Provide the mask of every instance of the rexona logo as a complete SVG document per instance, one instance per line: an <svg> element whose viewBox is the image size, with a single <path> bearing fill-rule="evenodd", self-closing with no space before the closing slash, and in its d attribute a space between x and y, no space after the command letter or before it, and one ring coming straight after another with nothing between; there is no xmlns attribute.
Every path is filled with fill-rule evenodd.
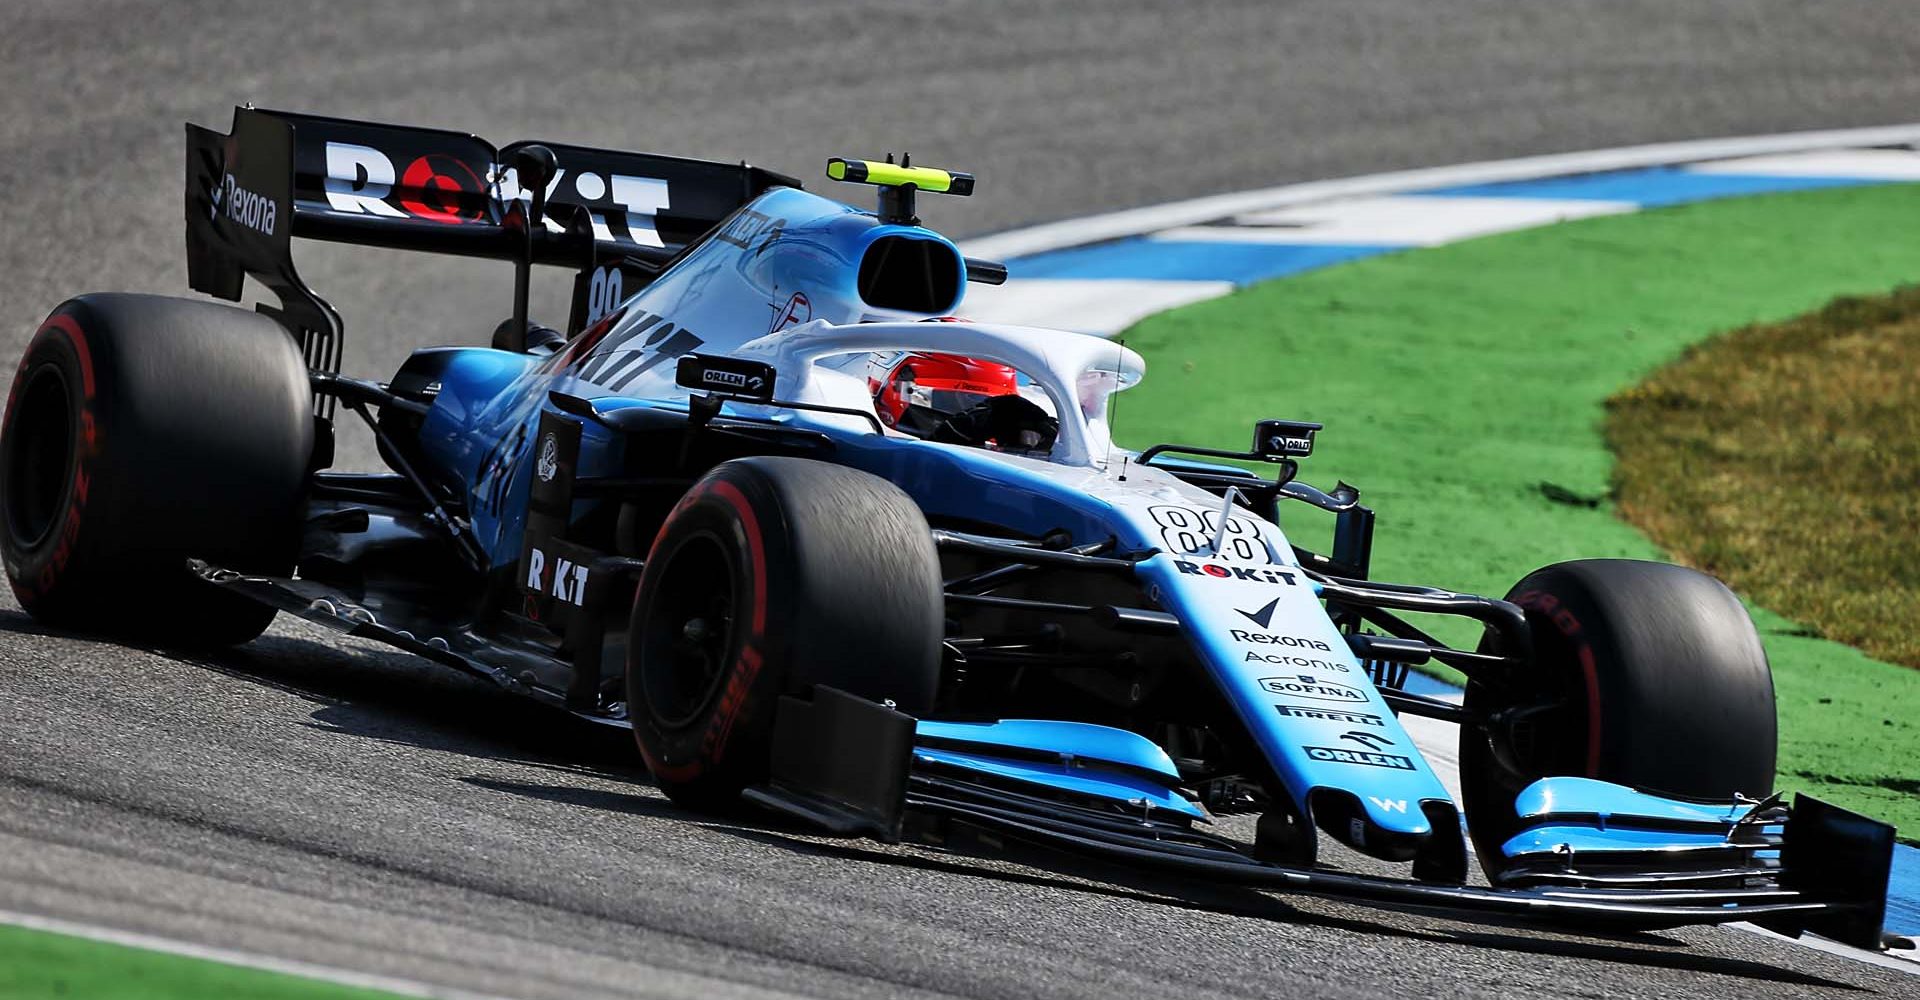
<svg viewBox="0 0 1920 1000"><path fill-rule="evenodd" d="M1254 645L1275 645L1331 652L1331 646L1319 640L1266 633L1252 632L1233 628L1230 633L1236 640Z"/></svg>
<svg viewBox="0 0 1920 1000"><path fill-rule="evenodd" d="M1410 758L1398 755L1304 745L1303 749L1310 758L1318 761L1343 763L1407 771L1416 770Z"/></svg>
<svg viewBox="0 0 1920 1000"><path fill-rule="evenodd" d="M275 235L277 223L277 205L270 197L240 187L231 173L225 173L219 198L228 219L268 236Z"/></svg>
<svg viewBox="0 0 1920 1000"><path fill-rule="evenodd" d="M551 560L554 564L551 574L547 573L549 556L537 548L531 548L529 552L526 589L578 606L583 604L588 580L588 567L563 558Z"/></svg>
<svg viewBox="0 0 1920 1000"><path fill-rule="evenodd" d="M1275 677L1261 678L1258 682L1263 689L1271 693L1289 695L1315 700L1352 703L1365 703L1368 699L1361 691L1344 685L1319 681L1311 675L1302 674L1291 677Z"/></svg>
<svg viewBox="0 0 1920 1000"><path fill-rule="evenodd" d="M1220 579L1233 579L1272 584L1296 585L1297 573L1262 567L1228 566L1212 563L1198 563L1176 559L1175 566L1181 574L1198 575Z"/></svg>
<svg viewBox="0 0 1920 1000"><path fill-rule="evenodd" d="M1376 715L1302 706L1281 704L1273 706L1282 717L1347 724L1385 727L1382 718Z"/></svg>

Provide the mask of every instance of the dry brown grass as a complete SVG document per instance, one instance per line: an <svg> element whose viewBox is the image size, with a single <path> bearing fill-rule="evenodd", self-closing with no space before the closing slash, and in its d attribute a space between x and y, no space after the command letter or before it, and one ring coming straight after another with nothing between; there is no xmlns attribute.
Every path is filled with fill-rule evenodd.
<svg viewBox="0 0 1920 1000"><path fill-rule="evenodd" d="M1838 299L1820 311L1775 324L1745 327L1698 345L1645 381L1607 400L1606 438L1618 457L1615 488L1621 513L1680 559L1720 577L1754 601L1882 660L1920 667L1920 287L1909 286L1883 297Z"/></svg>

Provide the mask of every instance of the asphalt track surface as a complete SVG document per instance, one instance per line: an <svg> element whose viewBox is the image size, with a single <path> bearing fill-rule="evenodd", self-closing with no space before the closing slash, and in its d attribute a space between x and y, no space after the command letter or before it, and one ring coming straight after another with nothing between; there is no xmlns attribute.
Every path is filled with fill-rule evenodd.
<svg viewBox="0 0 1920 1000"><path fill-rule="evenodd" d="M1377 996L1382 995L1694 996L1915 995L1915 978L1725 929L1596 938L1141 877L1055 858L834 843L776 825L715 821L674 811L621 744L399 655L336 640L285 617L266 639L217 657L184 657L40 630L7 597L0 605L0 906L491 993L519 995ZM98 289L181 292L181 121L223 126L234 102L471 129L498 140L539 137L751 161L813 179L824 156L910 148L920 161L977 171L981 192L967 204L924 199L930 221L960 235L1219 191L1452 162L1685 138L1905 122L1920 103L1920 6L1886 3L1434 3L1429 0L1271 4L501 4L158 5L13 0L0 6L1 354L17 358L38 319L67 294ZM331 247L302 247L302 270L347 316L349 371L384 376L417 344L481 341L510 306L507 268ZM556 315L562 283L546 283L535 314ZM365 442L348 442L344 464L369 465Z"/></svg>

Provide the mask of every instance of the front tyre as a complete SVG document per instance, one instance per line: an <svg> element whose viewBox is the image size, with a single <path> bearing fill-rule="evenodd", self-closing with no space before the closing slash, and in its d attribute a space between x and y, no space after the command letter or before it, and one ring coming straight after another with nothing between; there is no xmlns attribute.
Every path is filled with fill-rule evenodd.
<svg viewBox="0 0 1920 1000"><path fill-rule="evenodd" d="M1738 599L1716 579L1685 567L1634 560L1580 560L1536 570L1513 587L1506 598L1525 609L1534 647L1532 667L1468 684L1464 707L1498 720L1488 728L1461 726L1460 755L1464 804L1477 855L1491 879L1503 869L1501 845L1520 829L1513 798L1531 781L1544 776L1586 776L1669 796L1730 801L1737 794L1759 799L1772 792L1777 741L1774 692L1770 668L1756 630Z"/></svg>
<svg viewBox="0 0 1920 1000"><path fill-rule="evenodd" d="M806 459L758 456L726 462L703 477L670 513L647 557L632 616L627 667L628 709L640 750L661 788L678 804L709 810L727 809L745 788L766 781L775 703L782 694L806 695L814 685L831 686L917 716L932 707L938 681L944 609L939 564L926 520L914 502L892 484L864 472Z"/></svg>
<svg viewBox="0 0 1920 1000"><path fill-rule="evenodd" d="M286 332L265 316L218 304L146 295L98 294L73 298L56 309L34 335L17 371L0 434L0 547L13 593L36 621L167 644L218 645L247 641L266 629L273 611L196 579L185 566L194 557L247 573L288 576L293 569L314 426L305 366Z"/></svg>

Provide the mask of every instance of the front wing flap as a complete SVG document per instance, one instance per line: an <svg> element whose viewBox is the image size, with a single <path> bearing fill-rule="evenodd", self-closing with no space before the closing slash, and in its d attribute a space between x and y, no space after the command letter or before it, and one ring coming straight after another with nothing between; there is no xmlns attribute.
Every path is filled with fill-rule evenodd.
<svg viewBox="0 0 1920 1000"><path fill-rule="evenodd" d="M1879 948L1893 829L1802 794L1786 814L1781 864L1733 885L1663 888L1552 884L1485 888L1274 864L1255 857L1252 846L1196 828L1195 817L1182 811L1156 808L1145 798L1104 803L1056 798L1032 783L1009 785L985 771L953 767L937 755L911 750L912 719L871 703L858 707L868 728L888 735L854 750L839 740L836 754L810 754L805 768L782 765L773 792L748 793L754 800L843 835L865 833L892 840L903 830L925 834L959 824L1132 867L1280 891L1625 931L1749 921L1792 935L1810 931L1856 947ZM816 689L816 700L859 701L831 689ZM875 750L893 765L876 768Z"/></svg>

